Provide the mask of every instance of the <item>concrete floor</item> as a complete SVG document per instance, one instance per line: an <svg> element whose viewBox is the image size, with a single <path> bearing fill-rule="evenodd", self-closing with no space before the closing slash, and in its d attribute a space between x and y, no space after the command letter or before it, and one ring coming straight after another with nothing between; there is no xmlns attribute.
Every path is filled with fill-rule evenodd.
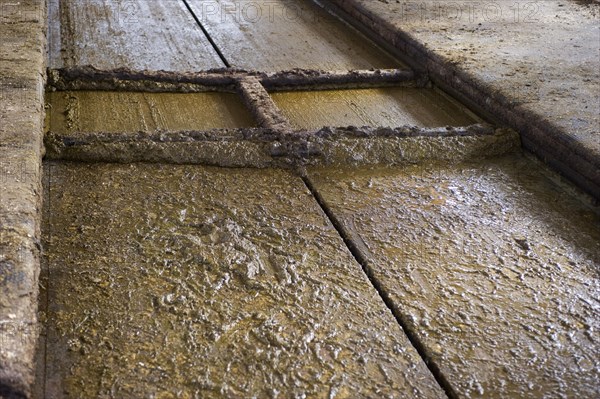
<svg viewBox="0 0 600 399"><path fill-rule="evenodd" d="M490 119L483 107L467 107L435 86L437 71L410 73L411 57L393 56L311 1L216 1L184 0L115 2L49 0L49 68L71 68L62 75L68 91L53 81L45 97L46 125L42 131L42 48L25 45L24 59L38 53L38 63L24 68L2 60L1 70L35 70L30 79L0 75L12 91L23 88L23 95L0 99L17 113L4 112L0 150L12 163L2 163L0 283L4 294L0 303L0 397L78 398L311 397L600 397L599 316L600 214L592 199L520 148L519 135L527 147L528 133L508 129L501 114ZM19 23L1 26L11 36L34 44L46 21L44 1L29 1L16 13L1 15ZM453 28L434 18L420 28L413 16L402 15L402 25L440 53L451 42L436 36ZM360 6L364 15L397 24L401 4L353 1L334 1L351 14ZM491 55L463 68L469 74L487 73L497 93L522 82L497 83ZM579 27L584 36L597 33L597 6L563 2L569 13L583 12L589 20ZM593 153L595 129L582 129L571 135ZM531 102L542 118L551 119L548 95ZM459 32L460 45L478 49L486 39ZM45 133L48 156L39 175L41 131ZM555 96L562 112L574 112L566 96ZM584 103L593 106L597 94L581 90ZM593 126L596 116L585 111L576 115ZM292 69L279 75L286 84L273 85L269 75ZM25 145L30 130L40 133L33 145ZM525 46L514 41L510 54L522 54ZM542 59L555 51L551 48L530 53ZM582 75L598 85L598 76L586 69ZM522 92L515 89L511 100L522 103ZM501 36L497 26L477 25ZM108 70L100 89L98 70ZM184 73L212 69L211 75ZM386 81L394 73L405 80ZM37 358L32 359L38 332ZM559 12L552 3L545 12Z"/></svg>
<svg viewBox="0 0 600 399"><path fill-rule="evenodd" d="M47 163L45 239L49 249L46 274L48 330L44 397L322 397L391 397L402 391L425 397L445 396L417 353L301 179L288 171L142 164L127 165Z"/></svg>
<svg viewBox="0 0 600 399"><path fill-rule="evenodd" d="M510 155L477 163L408 166L404 168L348 169L315 169L309 171L310 181L337 222L352 241L377 285L408 332L421 342L428 358L437 364L459 397L592 397L598 394L598 364L600 347L597 335L600 251L599 215L569 196L539 171L534 162L521 155Z"/></svg>
<svg viewBox="0 0 600 399"><path fill-rule="evenodd" d="M427 0L416 2L357 0L323 0L351 15L376 36L394 44L395 48L408 54L410 59L416 60L415 66L425 69L437 83L458 94L466 94L464 99L519 131L525 148L544 160L555 169L596 197L600 197L600 60L598 44L600 40L600 4L593 0L551 0L517 3L510 1L480 2L473 0L446 3L435 0Z"/></svg>

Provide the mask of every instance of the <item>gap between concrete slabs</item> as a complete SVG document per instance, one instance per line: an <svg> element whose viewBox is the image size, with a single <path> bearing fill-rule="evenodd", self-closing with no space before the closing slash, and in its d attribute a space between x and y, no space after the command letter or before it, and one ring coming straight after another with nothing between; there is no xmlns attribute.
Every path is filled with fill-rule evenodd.
<svg viewBox="0 0 600 399"><path fill-rule="evenodd" d="M209 36L213 45L232 67L255 68L266 70L279 70L298 67L330 70L335 69L360 69L396 67L402 63L385 53L363 36L333 16L325 12L311 0L280 0L260 1L246 0L209 2L198 0L184 0L186 5Z"/></svg>
<svg viewBox="0 0 600 399"><path fill-rule="evenodd" d="M34 373L34 355L39 329L37 314L38 281L40 260L41 188L41 168L44 103L46 28L46 2L42 0L27 0L16 2L1 0L0 5L0 108L0 397L23 398L30 396Z"/></svg>
<svg viewBox="0 0 600 399"><path fill-rule="evenodd" d="M0 198L0 200L1 200L1 199Z"/></svg>
<svg viewBox="0 0 600 399"><path fill-rule="evenodd" d="M271 169L228 169L194 165L49 163L45 164L46 199L44 241L47 246L49 313L45 391L47 397L90 397L99 394L118 397L170 396L177 392L205 397L396 397L400 395L437 398L445 397L365 276L300 178L290 171Z"/></svg>
<svg viewBox="0 0 600 399"><path fill-rule="evenodd" d="M518 153L480 163L416 165L399 168L308 168L307 183L342 236L441 384L451 396L478 397L594 397L598 395L596 358L600 355L596 331L599 323L594 305L600 286L596 277L600 251L600 234L597 211L579 202L540 172L538 164Z"/></svg>
<svg viewBox="0 0 600 399"><path fill-rule="evenodd" d="M50 16L51 20L49 62L51 68L72 67L91 65L104 69L127 67L137 69L185 71L223 67L224 65L203 32L197 25L181 0L138 0L116 1L88 0L50 0Z"/></svg>

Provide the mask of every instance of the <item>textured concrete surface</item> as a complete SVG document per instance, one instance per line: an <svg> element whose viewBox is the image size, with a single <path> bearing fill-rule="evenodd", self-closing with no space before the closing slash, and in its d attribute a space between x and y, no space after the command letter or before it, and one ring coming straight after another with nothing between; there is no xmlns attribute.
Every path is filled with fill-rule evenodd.
<svg viewBox="0 0 600 399"><path fill-rule="evenodd" d="M296 129L318 129L324 126L360 126L395 127L407 125L424 127L465 126L475 123L479 120L465 108L440 92L435 90L420 88L384 88L380 89L344 90L313 91L272 93L273 100Z"/></svg>
<svg viewBox="0 0 600 399"><path fill-rule="evenodd" d="M335 69L397 67L399 63L307 1L189 1L197 22L183 1L50 0L50 66L73 67L90 90L142 89L197 91L215 83L222 92L237 89L262 125L282 130L248 129L192 130L247 121L232 94L193 94L196 113L189 121L180 114L193 113L184 105L171 112L181 94L70 93L54 115L69 131L48 136L49 149L60 156L84 161L218 163L228 166L277 166L336 165L336 169L310 171L313 193L325 199L356 255L369 267L369 282L298 176L279 170L225 170L197 166L48 164L45 235L48 252L43 288L41 322L50 328L43 336L39 366L38 397L249 396L387 397L440 397L444 392L465 396L598 397L598 339L598 216L540 176L541 165L513 156L491 162L458 165L352 170L341 166L367 164L473 160L514 150L515 133L503 128L487 135L467 130L339 128L289 135L291 127L257 82L280 88L305 82L308 75L354 82L352 72L274 71L299 67ZM600 192L598 144L598 6L585 1L509 2L480 3L335 0L419 64L438 81L522 132L524 144L592 193ZM30 397L33 351L40 326L35 315L39 265L40 169L44 74L45 6L44 0L0 1L0 397ZM234 66L261 68L267 72L221 71L176 76L171 73L225 66L228 58ZM96 85L90 84L88 63L98 68L132 68L108 72ZM107 131L73 138L82 125L101 127L108 118ZM328 110L357 109L348 95ZM370 81L389 83L389 72L371 71ZM208 27L224 57L219 55L197 21ZM327 110L315 93L305 108ZM86 104L80 99L97 95L109 100ZM354 121L387 119L371 118L372 109ZM119 117L110 121L112 105L119 107ZM410 86L426 84L419 73ZM132 108L118 100L133 97ZM402 85L416 75L402 75ZM169 132L160 129L188 129L193 131ZM419 111L431 105L428 97ZM121 128L142 132L114 132Z"/></svg>
<svg viewBox="0 0 600 399"><path fill-rule="evenodd" d="M134 164L130 165L52 163L46 165L46 196L44 240L47 251L47 270L43 273L48 303L48 333L46 349L45 396L54 398L71 397L174 397L326 397L330 398L381 397L445 397L418 355L300 178L281 170L222 169L192 166Z"/></svg>
<svg viewBox="0 0 600 399"><path fill-rule="evenodd" d="M176 131L195 130L208 130L218 128L230 128L253 127L255 123L237 95L230 93L195 93L191 94L87 91L75 92L51 92L47 98L48 120L45 127L50 131L61 134L69 134L91 132L152 132L164 130Z"/></svg>
<svg viewBox="0 0 600 399"><path fill-rule="evenodd" d="M524 146L600 199L600 26L599 21L600 3L587 1L557 0L522 2L507 1L482 2L472 0L448 3L431 0L411 2L359 0L331 0L373 30L428 71L436 81L464 94L482 108L502 119L522 134Z"/></svg>
<svg viewBox="0 0 600 399"><path fill-rule="evenodd" d="M100 69L109 69L124 67L142 70L197 71L224 66L201 29L187 10L181 0L138 0L116 1L94 0L48 0L50 4L50 68L70 67L90 65Z"/></svg>
<svg viewBox="0 0 600 399"><path fill-rule="evenodd" d="M39 329L36 316L39 266L39 235L40 227L38 213L40 209L41 193L40 167L42 146L45 24L45 1L29 0L17 2L0 0L0 104L0 397L23 397L27 395L33 378L33 355Z"/></svg>
<svg viewBox="0 0 600 399"><path fill-rule="evenodd" d="M491 161L450 165L420 165L403 168L356 169L309 169L310 181L369 269L373 279L411 336L421 343L426 357L437 366L458 396L490 398L545 397L591 398L600 396L598 359L600 355L598 304L600 289L598 270L600 263L600 216L563 191L561 186L540 173L539 163L514 155Z"/></svg>
<svg viewBox="0 0 600 399"><path fill-rule="evenodd" d="M321 9L310 0L217 0L213 1L195 0L188 0L198 19L204 26L231 66L268 71L276 71L293 68L306 68L330 70L364 69L375 68L392 68L402 66L401 62L393 59L355 31Z"/></svg>

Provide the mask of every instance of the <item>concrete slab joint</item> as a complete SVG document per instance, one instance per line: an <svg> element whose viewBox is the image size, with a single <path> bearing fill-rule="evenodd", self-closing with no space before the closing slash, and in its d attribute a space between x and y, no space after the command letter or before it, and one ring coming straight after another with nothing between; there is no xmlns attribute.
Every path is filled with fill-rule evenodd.
<svg viewBox="0 0 600 399"><path fill-rule="evenodd" d="M322 395L366 397L412 393L420 397L519 396L556 391L565 396L597 393L592 362L598 355L593 302L599 283L592 279L599 252L595 213L542 176L540 164L521 153L522 146L600 200L600 149L590 128L574 134L579 122L549 115L547 97L524 98L519 91L511 92L466 62L429 45L408 15L397 16L402 2L362 0L296 0L296 15L271 16L286 0L251 3L271 19L269 24L209 13L201 0L148 1L0 0L0 225L0 398L103 396L141 397L185 389L210 396ZM280 36L303 38L284 52L275 46ZM556 355L552 349L574 331L581 336ZM549 334L547 322L561 319L560 340ZM522 365L534 364L528 351L538 344L537 375ZM580 308L553 309L554 293L563 307L581 299ZM521 332L520 352L511 351L516 330ZM528 309L539 297L547 315ZM460 291L473 296L470 304L453 297ZM598 121L585 110L580 126ZM574 286L582 298L568 297ZM47 331L38 319L48 315ZM457 329L455 313L465 321ZM505 318L506 302L514 306Z"/></svg>

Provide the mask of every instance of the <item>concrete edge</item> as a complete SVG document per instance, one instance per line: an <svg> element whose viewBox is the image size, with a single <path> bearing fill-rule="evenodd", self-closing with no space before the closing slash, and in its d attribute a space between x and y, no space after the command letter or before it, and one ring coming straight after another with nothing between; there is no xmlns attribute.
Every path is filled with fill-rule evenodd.
<svg viewBox="0 0 600 399"><path fill-rule="evenodd" d="M364 7L356 0L320 0L327 7L344 15L359 29L380 42L389 43L395 50L413 61L411 66L419 71L426 72L432 81L464 102L487 115L492 115L499 121L520 133L524 148L534 154L553 169L569 179L600 202L600 156L596 153L568 135L566 131L543 116L515 102L508 93L499 92L435 52L429 49L411 34L394 25L389 21Z"/></svg>
<svg viewBox="0 0 600 399"><path fill-rule="evenodd" d="M42 190L41 185L41 170L43 150L44 92L45 80L47 35L46 0L25 0L18 2L6 2L2 4L0 18L3 39L0 44L0 82L12 82L1 86L0 98L0 398L31 398L35 374L35 353L40 330L37 315L41 248L40 243Z"/></svg>

